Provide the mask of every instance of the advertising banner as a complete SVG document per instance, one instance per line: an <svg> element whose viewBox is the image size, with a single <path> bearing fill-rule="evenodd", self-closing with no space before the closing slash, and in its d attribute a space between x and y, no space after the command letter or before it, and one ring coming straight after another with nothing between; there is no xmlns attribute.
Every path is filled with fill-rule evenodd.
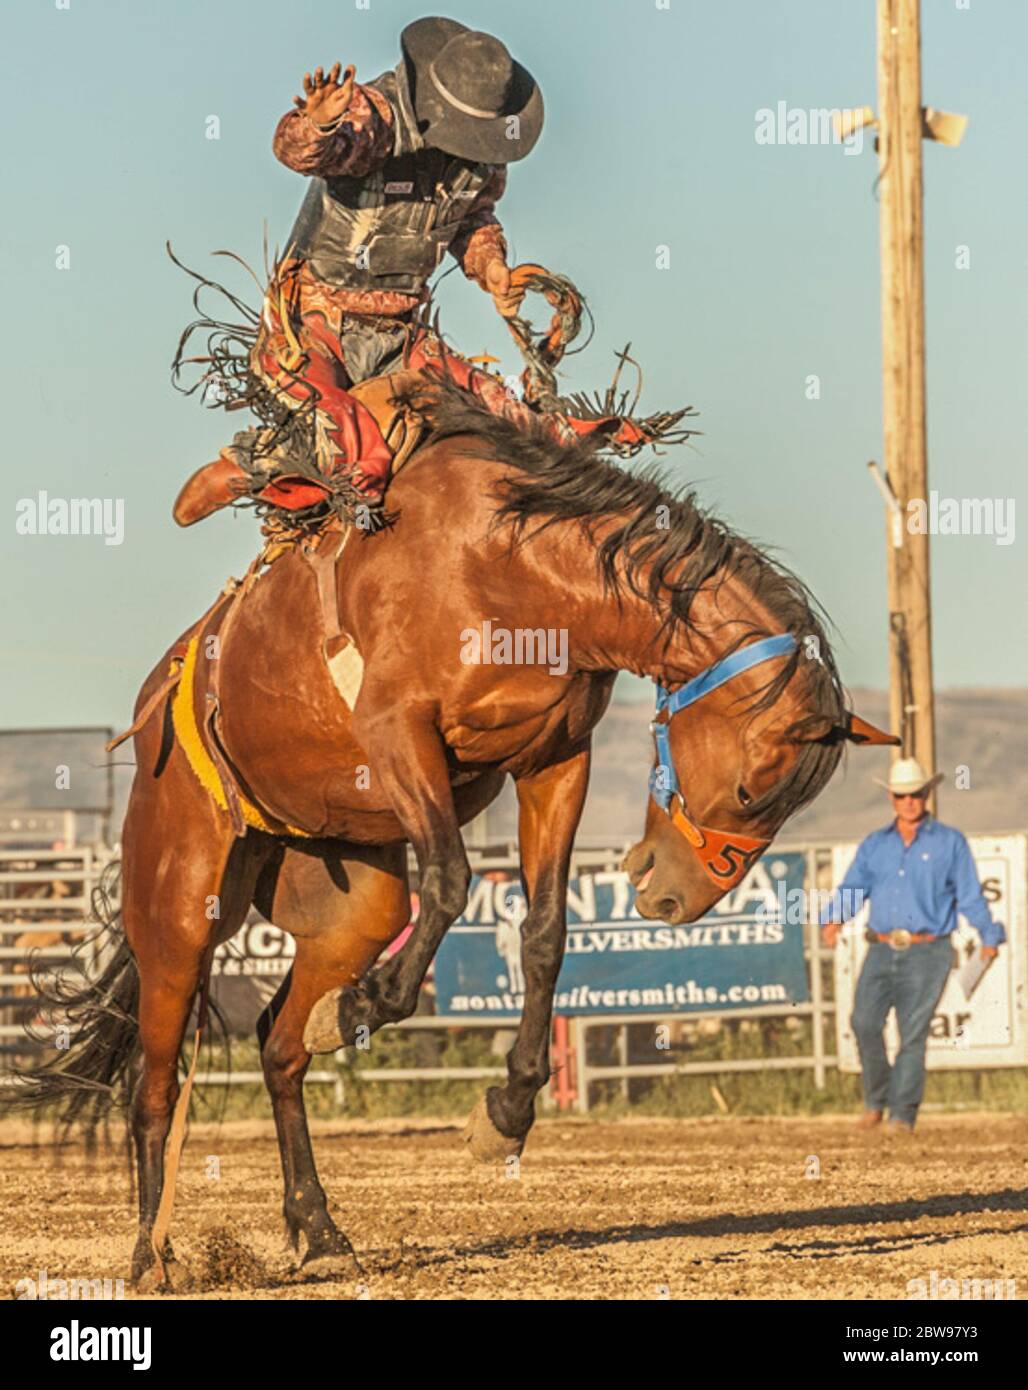
<svg viewBox="0 0 1028 1390"><path fill-rule="evenodd" d="M582 873L570 882L567 949L556 992L555 1012L569 1014L673 1013L724 1010L808 1001L809 985L804 958L804 913L790 908L803 898L808 858L800 851L767 854L714 910L695 923L676 926L643 920L634 909L634 893L625 873L611 871ZM436 957L437 1011L441 1014L513 1018L520 1014L524 990L520 927L526 906L519 882L504 870L473 879L467 909L449 931Z"/></svg>

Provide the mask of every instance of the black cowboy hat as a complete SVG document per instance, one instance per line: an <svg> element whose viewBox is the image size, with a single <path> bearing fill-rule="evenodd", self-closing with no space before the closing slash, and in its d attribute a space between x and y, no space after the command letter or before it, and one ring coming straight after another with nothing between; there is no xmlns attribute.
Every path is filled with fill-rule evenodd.
<svg viewBox="0 0 1028 1390"><path fill-rule="evenodd" d="M429 16L409 24L400 35L415 114L425 143L457 157L484 163L507 164L525 158L536 142L543 124L543 105L540 90L529 73L512 58L504 44L491 35L471 30L453 19Z"/></svg>

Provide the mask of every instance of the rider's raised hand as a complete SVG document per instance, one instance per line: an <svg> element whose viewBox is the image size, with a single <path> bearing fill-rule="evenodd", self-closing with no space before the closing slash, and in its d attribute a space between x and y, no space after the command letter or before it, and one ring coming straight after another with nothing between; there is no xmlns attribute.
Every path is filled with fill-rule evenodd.
<svg viewBox="0 0 1028 1390"><path fill-rule="evenodd" d="M294 104L317 125L329 125L344 115L349 106L353 92L355 69L353 65L348 65L339 82L341 64L337 60L326 75L320 65L313 74L305 73L303 81L304 95L294 97Z"/></svg>

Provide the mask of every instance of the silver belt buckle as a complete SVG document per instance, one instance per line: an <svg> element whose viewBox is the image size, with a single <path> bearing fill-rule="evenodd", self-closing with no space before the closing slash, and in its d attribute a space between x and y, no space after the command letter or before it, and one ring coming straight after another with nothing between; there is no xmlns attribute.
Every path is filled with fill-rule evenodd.
<svg viewBox="0 0 1028 1390"><path fill-rule="evenodd" d="M897 951L903 951L909 949L912 943L912 935L910 931L906 929L893 929L889 934L889 944L891 948Z"/></svg>

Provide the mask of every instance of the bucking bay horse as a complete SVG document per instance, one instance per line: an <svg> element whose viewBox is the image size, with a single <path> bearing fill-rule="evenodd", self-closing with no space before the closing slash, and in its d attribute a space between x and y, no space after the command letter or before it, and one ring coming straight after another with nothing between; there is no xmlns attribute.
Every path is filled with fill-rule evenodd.
<svg viewBox="0 0 1028 1390"><path fill-rule="evenodd" d="M894 742L849 712L817 606L799 579L652 475L631 473L578 446L518 428L467 401L438 401L433 432L396 478L388 496L396 524L373 535L352 529L285 550L166 652L142 688L134 727L137 767L123 832L122 942L102 977L80 996L75 1043L52 1067L25 1079L30 1097L49 1100L79 1083L72 1102L106 1096L115 1081L137 1069L131 1115L138 1167L140 1220L132 1276L146 1283L174 1283L177 1267L167 1235L166 1139L181 1115L178 1057L196 999L203 1005L213 949L236 933L251 904L297 939L294 966L257 1026L283 1164L285 1230L306 1264L355 1259L348 1239L333 1222L315 1169L301 1086L313 1053L339 1048L413 1013L422 979L445 933L465 905L470 873L460 829L495 798L508 775L517 787L521 873L529 908L522 925L525 1002L503 1085L490 1088L473 1113L467 1136L478 1158L519 1153L534 1119L535 1097L548 1078L551 1007L566 936L565 900L573 842L587 792L592 732L606 709L618 671L657 682L656 750L643 834L624 859L641 916L675 924L696 920L744 876L789 815L823 790L839 760L842 741ZM421 914L407 941L385 964L374 964L408 922L407 844L416 856ZM328 667L333 651L349 652L349 701Z"/></svg>

